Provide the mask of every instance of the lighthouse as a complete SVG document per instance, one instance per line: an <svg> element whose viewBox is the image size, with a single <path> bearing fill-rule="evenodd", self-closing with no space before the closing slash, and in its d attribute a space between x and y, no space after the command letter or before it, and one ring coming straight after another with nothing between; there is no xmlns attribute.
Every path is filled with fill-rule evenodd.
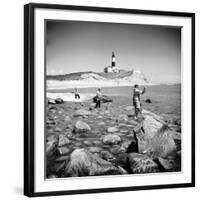
<svg viewBox="0 0 200 200"><path fill-rule="evenodd" d="M111 66L114 67L116 66L116 59L115 54L116 53L112 52L112 55L111 60L112 58Z"/></svg>
<svg viewBox="0 0 200 200"><path fill-rule="evenodd" d="M105 67L104 70L105 73L119 73L119 71L116 66L116 57L114 52L112 52L111 59L111 66Z"/></svg>

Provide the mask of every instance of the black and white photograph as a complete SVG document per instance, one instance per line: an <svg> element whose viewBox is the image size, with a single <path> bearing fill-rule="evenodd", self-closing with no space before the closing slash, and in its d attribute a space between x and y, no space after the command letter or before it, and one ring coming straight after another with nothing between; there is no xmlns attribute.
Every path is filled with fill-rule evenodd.
<svg viewBox="0 0 200 200"><path fill-rule="evenodd" d="M34 196L63 195L115 192L171 188L194 187L195 183L195 41L195 14L183 12L143 10L106 7L94 7L52 4L25 4L24 31L24 116L24 194L30 197Z"/></svg>
<svg viewBox="0 0 200 200"><path fill-rule="evenodd" d="M163 173L182 173L182 129L182 113L181 104L182 100L181 57L181 27L175 26L133 24L64 20L47 20L45 22L45 125L44 129L45 144L45 179L95 176L152 175Z"/></svg>

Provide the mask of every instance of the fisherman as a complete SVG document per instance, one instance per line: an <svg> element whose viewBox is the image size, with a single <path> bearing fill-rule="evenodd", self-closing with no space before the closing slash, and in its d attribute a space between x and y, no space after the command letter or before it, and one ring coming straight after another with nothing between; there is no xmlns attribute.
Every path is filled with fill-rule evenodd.
<svg viewBox="0 0 200 200"><path fill-rule="evenodd" d="M101 90L102 89L98 88L97 93L95 98L96 104L95 108L100 108L101 106L102 95Z"/></svg>
<svg viewBox="0 0 200 200"><path fill-rule="evenodd" d="M77 88L75 88L75 93L74 91L75 97L75 99L80 99L80 95Z"/></svg>
<svg viewBox="0 0 200 200"><path fill-rule="evenodd" d="M143 88L143 91L139 90L139 85L136 84L134 87L133 94L133 104L135 111L135 119L138 119L138 116L142 111L140 99L140 95L145 93L146 89L147 88Z"/></svg>

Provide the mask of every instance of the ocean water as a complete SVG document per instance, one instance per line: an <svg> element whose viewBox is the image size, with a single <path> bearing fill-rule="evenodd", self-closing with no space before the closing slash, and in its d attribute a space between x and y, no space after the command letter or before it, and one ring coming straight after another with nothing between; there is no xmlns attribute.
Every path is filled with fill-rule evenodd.
<svg viewBox="0 0 200 200"><path fill-rule="evenodd" d="M144 86L140 86L141 91L145 86L146 90L145 94L141 95L141 101L144 109L146 109L156 113L157 114L165 116L169 116L175 118L180 118L181 116L181 84L177 84L173 85L158 85ZM115 106L128 105L132 105L133 87L129 86L125 86L123 87L107 87L101 88L101 92L106 95L112 98L113 99L113 103ZM95 94L97 90L97 88L80 88L79 90L80 94L82 93L91 94L91 93ZM59 92L63 93L74 92L74 89L64 89L60 90L53 90L49 92ZM147 99L151 99L152 103L146 103L145 100Z"/></svg>

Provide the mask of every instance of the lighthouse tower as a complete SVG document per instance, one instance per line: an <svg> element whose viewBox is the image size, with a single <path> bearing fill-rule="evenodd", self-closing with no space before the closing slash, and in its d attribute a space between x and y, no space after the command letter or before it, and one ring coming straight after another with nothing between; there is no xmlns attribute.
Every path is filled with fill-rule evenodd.
<svg viewBox="0 0 200 200"><path fill-rule="evenodd" d="M116 59L115 54L116 53L112 52L111 61L111 66L105 67L104 70L105 73L119 73L119 71L116 66Z"/></svg>
<svg viewBox="0 0 200 200"><path fill-rule="evenodd" d="M112 58L111 62L112 60L111 65L113 67L117 66L116 65L116 59L115 54L116 53L112 52L112 57L111 60Z"/></svg>

